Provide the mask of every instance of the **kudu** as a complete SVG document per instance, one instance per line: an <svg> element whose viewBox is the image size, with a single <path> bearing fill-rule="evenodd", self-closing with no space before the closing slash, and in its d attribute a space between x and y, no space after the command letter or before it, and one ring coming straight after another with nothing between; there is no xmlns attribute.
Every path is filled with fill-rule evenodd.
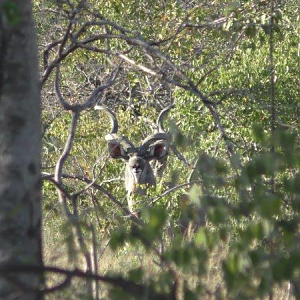
<svg viewBox="0 0 300 300"><path fill-rule="evenodd" d="M125 184L127 195L128 206L130 211L134 213L134 203L133 198L134 194L145 194L147 185L152 186L156 186L156 177L161 176L166 164L167 157L169 152L171 137L169 133L165 132L163 125L163 120L169 111L175 105L170 105L161 111L156 122L158 130L143 140L141 146L135 147L134 145L127 137L118 135L118 122L114 113L108 108L105 106L99 105L94 108L102 110L110 117L112 127L111 132L105 136L108 146L110 156L115 159L121 158L126 161L125 176ZM159 166L154 170L150 163L150 162L155 160ZM144 184L144 187L139 186Z"/></svg>

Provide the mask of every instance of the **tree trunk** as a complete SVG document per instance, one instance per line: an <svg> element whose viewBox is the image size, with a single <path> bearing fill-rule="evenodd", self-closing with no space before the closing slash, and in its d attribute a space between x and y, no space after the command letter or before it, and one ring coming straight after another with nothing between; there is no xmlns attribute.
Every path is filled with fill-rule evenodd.
<svg viewBox="0 0 300 300"><path fill-rule="evenodd" d="M42 299L44 295L39 291L43 283L43 276L34 273L20 274L9 272L1 273L1 267L12 265L31 265L42 266L41 243L41 197L40 192L41 188L40 165L41 140L40 123L40 99L38 73L38 64L36 40L30 0L0 0L0 300L29 300Z"/></svg>

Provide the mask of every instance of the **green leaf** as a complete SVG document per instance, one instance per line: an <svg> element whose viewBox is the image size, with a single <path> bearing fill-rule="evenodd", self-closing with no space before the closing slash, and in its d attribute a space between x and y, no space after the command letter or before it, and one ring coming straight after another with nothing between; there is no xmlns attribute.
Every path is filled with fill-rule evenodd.
<svg viewBox="0 0 300 300"><path fill-rule="evenodd" d="M126 232L124 228L121 228L117 230L111 235L110 244L110 246L112 250L116 250L116 249L124 244L127 236Z"/></svg>
<svg viewBox="0 0 300 300"><path fill-rule="evenodd" d="M130 280L136 283L138 283L142 282L142 281L144 274L144 272L142 268L143 267L139 267L128 271L128 276Z"/></svg>
<svg viewBox="0 0 300 300"><path fill-rule="evenodd" d="M228 218L229 214L228 208L224 205L220 204L215 207L213 207L209 208L208 215L209 220L214 224L221 224L225 222Z"/></svg>
<svg viewBox="0 0 300 300"><path fill-rule="evenodd" d="M146 220L147 224L146 226L152 231L160 231L163 227L167 218L167 215L165 210L159 207L153 207L155 208L150 208L142 212L143 218Z"/></svg>
<svg viewBox="0 0 300 300"><path fill-rule="evenodd" d="M203 247L206 248L207 244L207 240L206 231L204 227L202 227L198 229L195 235L195 241L198 245Z"/></svg>
<svg viewBox="0 0 300 300"><path fill-rule="evenodd" d="M282 201L281 200L278 196L274 195L268 195L270 196L265 195L267 196L261 198L260 201L259 206L261 215L266 218L271 218L275 215L280 215Z"/></svg>
<svg viewBox="0 0 300 300"><path fill-rule="evenodd" d="M192 203L193 203L199 207L201 207L201 203L200 198L202 194L202 190L200 186L199 185L195 185L190 189L189 193L189 197Z"/></svg>

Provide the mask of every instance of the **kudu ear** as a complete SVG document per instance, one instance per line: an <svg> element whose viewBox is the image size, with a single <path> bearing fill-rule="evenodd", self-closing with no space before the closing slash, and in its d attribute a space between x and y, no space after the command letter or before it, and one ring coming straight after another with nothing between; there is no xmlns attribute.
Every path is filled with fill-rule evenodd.
<svg viewBox="0 0 300 300"><path fill-rule="evenodd" d="M109 153L112 158L116 159L121 158L127 160L129 159L128 150L129 152L132 147L132 145L128 143L127 139L125 137L123 138L111 138L111 135L107 135L106 137ZM116 136L115 134L114 137Z"/></svg>
<svg viewBox="0 0 300 300"><path fill-rule="evenodd" d="M149 158L151 159L155 159L159 160L162 159L168 154L169 150L169 146L167 142L163 141L158 141L160 142L156 142L154 145L150 146L149 151Z"/></svg>
<svg viewBox="0 0 300 300"><path fill-rule="evenodd" d="M108 144L108 148L110 156L115 159L122 158L122 149L120 144L116 141L109 141Z"/></svg>

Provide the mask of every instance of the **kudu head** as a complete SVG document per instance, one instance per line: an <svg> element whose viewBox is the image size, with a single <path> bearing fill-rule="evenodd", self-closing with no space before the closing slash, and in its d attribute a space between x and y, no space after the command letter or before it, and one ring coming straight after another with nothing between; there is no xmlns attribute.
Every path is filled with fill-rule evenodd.
<svg viewBox="0 0 300 300"><path fill-rule="evenodd" d="M143 194L146 190L139 185L156 185L156 175L150 163L151 161L155 160L164 165L166 161L169 151L171 136L169 133L165 132L163 125L163 120L170 109L174 107L173 105L169 106L162 110L157 119L157 132L153 133L143 140L140 146L136 147L134 145L127 137L118 135L118 123L115 115L109 108L102 106L96 106L95 109L100 109L107 113L111 121L112 128L110 133L105 136L108 146L109 153L112 158L117 159L121 158L126 161L125 176L125 184L127 192L129 208L132 212L132 194Z"/></svg>

